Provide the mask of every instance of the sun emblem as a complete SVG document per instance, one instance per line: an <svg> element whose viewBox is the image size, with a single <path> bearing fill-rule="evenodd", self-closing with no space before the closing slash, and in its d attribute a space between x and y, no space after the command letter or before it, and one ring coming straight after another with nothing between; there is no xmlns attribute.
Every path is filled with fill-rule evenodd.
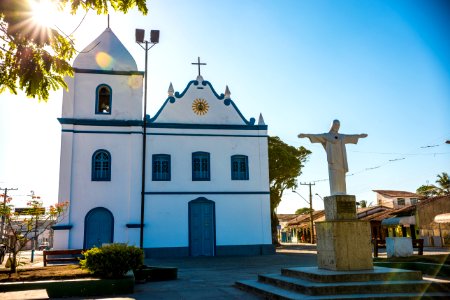
<svg viewBox="0 0 450 300"><path fill-rule="evenodd" d="M208 112L209 108L209 105L205 99L198 98L194 100L192 106L193 111L198 115L204 115Z"/></svg>

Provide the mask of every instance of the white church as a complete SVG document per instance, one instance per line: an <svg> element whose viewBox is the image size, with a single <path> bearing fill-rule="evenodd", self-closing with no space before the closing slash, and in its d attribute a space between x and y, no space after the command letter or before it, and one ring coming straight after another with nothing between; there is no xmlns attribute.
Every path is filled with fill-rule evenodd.
<svg viewBox="0 0 450 300"><path fill-rule="evenodd" d="M59 202L69 201L70 205L64 218L55 226L54 249L86 249L108 243L125 243L142 247L148 257L247 255L274 253L271 241L270 206L268 156L268 132L261 115L256 125L254 118L245 119L232 99L227 86L224 94L218 94L210 83L199 74L195 80L190 81L181 93L175 91L170 83L168 97L155 116L143 118L143 84L144 72L138 71L136 62L111 29L107 29L78 55L73 64L75 73L73 78L67 78L68 90L64 92L60 122L62 127L59 193ZM145 173L142 166L145 158ZM143 151L145 139L145 157Z"/></svg>

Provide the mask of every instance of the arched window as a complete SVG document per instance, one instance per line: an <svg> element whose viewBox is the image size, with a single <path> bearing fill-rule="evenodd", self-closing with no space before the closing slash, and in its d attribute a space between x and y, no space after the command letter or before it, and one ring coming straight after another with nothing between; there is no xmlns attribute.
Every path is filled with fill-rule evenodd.
<svg viewBox="0 0 450 300"><path fill-rule="evenodd" d="M231 157L231 179L234 180L248 180L249 178L248 161L248 157L244 155L234 155L232 156Z"/></svg>
<svg viewBox="0 0 450 300"><path fill-rule="evenodd" d="M112 96L112 91L110 87L108 85L102 84L97 87L96 92L96 109L95 113L98 114L111 114Z"/></svg>
<svg viewBox="0 0 450 300"><path fill-rule="evenodd" d="M111 156L109 152L105 150L98 150L93 154L92 159L92 181L110 181L111 179Z"/></svg>
<svg viewBox="0 0 450 300"><path fill-rule="evenodd" d="M206 152L196 152L192 153L192 180L195 181L209 181L210 179L210 154Z"/></svg>

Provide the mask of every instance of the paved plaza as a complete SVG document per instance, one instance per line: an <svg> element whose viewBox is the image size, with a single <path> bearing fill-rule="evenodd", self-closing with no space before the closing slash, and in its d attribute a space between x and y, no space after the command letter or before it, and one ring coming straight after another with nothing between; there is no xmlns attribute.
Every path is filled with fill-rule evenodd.
<svg viewBox="0 0 450 300"><path fill-rule="evenodd" d="M197 257L162 259L146 259L146 264L153 266L171 266L178 267L178 279L173 281L155 282L136 284L135 293L111 298L104 298L100 297L95 299L208 299L260 299L260 298L242 291L234 287L234 283L239 280L256 279L258 274L273 273L279 273L282 267L307 266L317 266L315 245L301 244L287 244L277 250L277 254L273 255L242 257ZM7 295L0 295L0 299L23 299L24 295L30 299L47 299L45 291L28 292L19 294L9 293ZM442 248L425 248L424 254L450 254L450 249ZM385 252L381 252L381 257L385 256Z"/></svg>

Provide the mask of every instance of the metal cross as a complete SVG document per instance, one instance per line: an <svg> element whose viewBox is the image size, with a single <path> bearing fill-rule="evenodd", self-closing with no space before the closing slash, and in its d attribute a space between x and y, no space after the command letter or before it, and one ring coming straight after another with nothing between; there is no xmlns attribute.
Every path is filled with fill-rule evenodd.
<svg viewBox="0 0 450 300"><path fill-rule="evenodd" d="M190 64L197 65L198 65L198 76L201 76L200 69L200 65L206 65L206 63L201 63L200 61L200 57L198 57L198 62L196 63L192 63Z"/></svg>

